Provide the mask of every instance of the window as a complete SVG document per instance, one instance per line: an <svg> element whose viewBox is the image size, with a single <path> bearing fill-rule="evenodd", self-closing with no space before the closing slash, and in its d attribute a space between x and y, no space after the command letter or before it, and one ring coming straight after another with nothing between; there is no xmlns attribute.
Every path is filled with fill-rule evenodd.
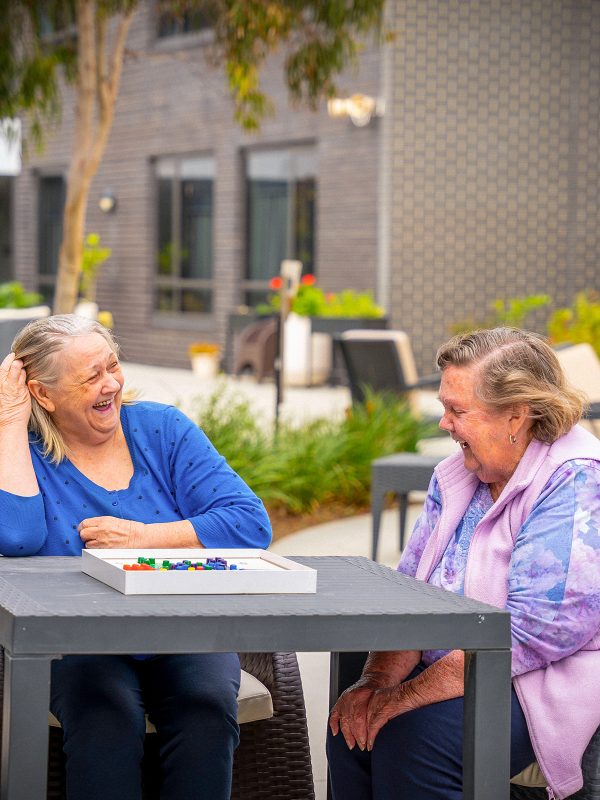
<svg viewBox="0 0 600 800"><path fill-rule="evenodd" d="M286 149L249 152L246 164L247 188L247 267L244 285L246 303L251 306L263 301L268 293L268 280L280 272L280 262L286 258L302 260L304 274L315 273L315 223L317 158L313 147L297 147Z"/></svg>
<svg viewBox="0 0 600 800"><path fill-rule="evenodd" d="M182 159L166 158L157 161L158 246L155 308L162 312L207 313L212 311L213 271L213 194L214 160L208 156Z"/></svg>
<svg viewBox="0 0 600 800"><path fill-rule="evenodd" d="M202 4L202 9L185 10L181 8L182 3L172 4L177 7L168 10L160 10L158 22L158 37L163 38L206 30L214 27L217 14L217 3L212 0L208 0Z"/></svg>
<svg viewBox="0 0 600 800"><path fill-rule="evenodd" d="M62 176L44 177L39 178L38 221L38 290L43 296L45 301L51 303L53 297L58 269L59 253L63 230L63 216L65 200L65 183Z"/></svg>
<svg viewBox="0 0 600 800"><path fill-rule="evenodd" d="M75 9L75 3L71 0L61 0L61 2L47 3L41 6L36 18L37 30L43 42L52 43L67 42L76 38L77 30L77 17Z"/></svg>

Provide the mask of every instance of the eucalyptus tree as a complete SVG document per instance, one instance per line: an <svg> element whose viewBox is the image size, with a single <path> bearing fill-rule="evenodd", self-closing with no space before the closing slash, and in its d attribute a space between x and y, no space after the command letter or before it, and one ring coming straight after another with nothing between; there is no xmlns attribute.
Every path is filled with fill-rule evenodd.
<svg viewBox="0 0 600 800"><path fill-rule="evenodd" d="M74 85L75 120L70 162L66 178L66 196L54 309L57 314L71 311L76 302L81 269L86 211L90 187L105 152L115 112L130 28L142 0L0 0L0 119L19 115L26 118L28 137L40 144L46 124L59 114L63 100L62 88L66 83ZM207 16L213 29L212 63L224 70L232 97L235 121L248 130L255 129L272 107L260 84L260 71L268 54L278 47L285 47L284 73L291 95L314 109L322 98L334 95L336 75L356 56L361 39L368 30L378 30L384 0L172 0L158 0L158 11L175 15L201 13Z"/></svg>

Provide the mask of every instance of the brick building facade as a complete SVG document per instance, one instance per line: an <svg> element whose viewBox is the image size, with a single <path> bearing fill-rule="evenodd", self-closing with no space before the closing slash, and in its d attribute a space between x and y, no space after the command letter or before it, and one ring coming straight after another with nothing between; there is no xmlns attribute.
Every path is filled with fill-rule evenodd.
<svg viewBox="0 0 600 800"><path fill-rule="evenodd" d="M310 222L315 273L324 289L372 289L389 312L392 325L410 333L420 368L429 371L434 352L455 320L484 314L492 299L546 292L563 305L580 289L599 288L600 212L600 2L589 0L388 0L386 14L396 39L382 50L368 44L356 70L350 70L338 81L341 96L358 92L385 100L385 115L363 127L317 112L289 107L279 57L269 60L262 79L277 108L257 134L247 134L235 125L223 71L206 66L207 32L159 38L155 7L150 0L140 6L127 47L137 54L126 61L114 124L104 160L92 186L87 227L114 251L99 280L99 305L112 311L126 359L163 365L187 365L187 343L202 340L224 343L228 314L264 283L264 269L279 246L292 258L304 247L301 228ZM14 273L30 287L52 287L52 211L68 161L73 107L67 95L60 129L48 136L44 153L29 158L15 184ZM119 203L113 214L102 214L97 200L109 188ZM287 243L273 245L288 212Z"/></svg>

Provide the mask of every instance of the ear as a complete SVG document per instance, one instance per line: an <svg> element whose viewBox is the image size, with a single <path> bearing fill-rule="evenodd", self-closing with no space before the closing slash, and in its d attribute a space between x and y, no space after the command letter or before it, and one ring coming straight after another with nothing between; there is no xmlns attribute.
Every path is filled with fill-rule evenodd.
<svg viewBox="0 0 600 800"><path fill-rule="evenodd" d="M48 388L38 380L30 380L27 385L31 395L35 398L39 405L49 413L53 413L55 410L55 405L48 395Z"/></svg>
<svg viewBox="0 0 600 800"><path fill-rule="evenodd" d="M526 431L531 427L531 420L529 416L530 406L526 404L514 404L510 410L509 423L510 435L517 436L519 432Z"/></svg>

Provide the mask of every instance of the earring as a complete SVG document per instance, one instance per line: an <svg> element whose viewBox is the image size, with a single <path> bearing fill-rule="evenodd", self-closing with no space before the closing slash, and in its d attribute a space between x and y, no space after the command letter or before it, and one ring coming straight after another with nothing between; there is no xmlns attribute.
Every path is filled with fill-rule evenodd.
<svg viewBox="0 0 600 800"><path fill-rule="evenodd" d="M509 440L512 445L516 444L517 440L516 436L509 434Z"/></svg>

